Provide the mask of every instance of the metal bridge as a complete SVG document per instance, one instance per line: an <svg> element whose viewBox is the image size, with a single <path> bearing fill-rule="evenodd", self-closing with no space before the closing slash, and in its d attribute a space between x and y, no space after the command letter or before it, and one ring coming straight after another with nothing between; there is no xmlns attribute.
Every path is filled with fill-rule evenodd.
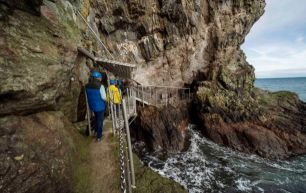
<svg viewBox="0 0 306 193"><path fill-rule="evenodd" d="M131 193L136 186L134 170L133 158L131 142L130 135L130 130L129 126L133 120L137 117L137 105L153 105L157 107L162 107L170 105L175 105L183 100L188 102L191 98L190 93L190 88L169 87L155 86L146 86L141 85L137 86L131 86L127 88L127 94L122 98L122 102L117 109L115 104L111 100L109 106L111 117L112 117L113 133L119 136L120 154L121 185L121 192L125 193L126 192Z"/></svg>
<svg viewBox="0 0 306 193"><path fill-rule="evenodd" d="M113 131L113 135L118 136L120 149L120 167L121 175L120 173L121 183L120 187L122 193L131 193L136 186L132 150L129 125L137 116L137 104L143 106L147 105L154 106L158 108L170 105L174 105L174 106L182 101L191 101L191 96L190 89L181 87L165 86L145 85L139 84L141 85L129 85L126 89L126 96L122 97L122 102L119 106L119 111L115 104L110 101L108 105L112 121ZM79 16L87 26L89 31L96 39L101 49L104 49L112 59L108 59L97 57L87 50L81 47L78 47L78 51L98 64L107 71L112 73L117 76L122 78L133 79L133 71L136 67L136 64L132 64L123 62L116 61L111 53L103 43L97 33L93 28L77 9L75 9L74 14ZM91 131L90 118L91 113L87 102L87 116L89 131Z"/></svg>

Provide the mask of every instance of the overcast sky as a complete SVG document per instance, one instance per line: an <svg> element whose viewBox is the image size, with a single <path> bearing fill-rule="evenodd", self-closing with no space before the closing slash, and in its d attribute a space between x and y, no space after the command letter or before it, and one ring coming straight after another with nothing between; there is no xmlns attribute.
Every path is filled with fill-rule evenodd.
<svg viewBox="0 0 306 193"><path fill-rule="evenodd" d="M306 0L266 0L267 3L264 14L254 26L251 31L242 47L246 54L248 62L254 66L257 78L289 77L306 77Z"/></svg>

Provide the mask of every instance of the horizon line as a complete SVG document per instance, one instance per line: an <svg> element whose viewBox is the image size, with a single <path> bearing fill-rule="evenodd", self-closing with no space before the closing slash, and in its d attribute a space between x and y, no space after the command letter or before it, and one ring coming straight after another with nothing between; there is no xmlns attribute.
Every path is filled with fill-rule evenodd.
<svg viewBox="0 0 306 193"><path fill-rule="evenodd" d="M280 79L281 78L285 79L288 78L286 79L292 78L290 79L299 78L306 78L306 76L297 76L295 77L256 77L256 79Z"/></svg>

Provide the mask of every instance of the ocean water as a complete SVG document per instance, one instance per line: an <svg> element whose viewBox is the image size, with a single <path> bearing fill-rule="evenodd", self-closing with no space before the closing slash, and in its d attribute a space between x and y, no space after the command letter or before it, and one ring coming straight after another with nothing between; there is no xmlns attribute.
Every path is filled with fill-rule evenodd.
<svg viewBox="0 0 306 193"><path fill-rule="evenodd" d="M255 81L255 85L260 88L271 91L278 91L285 90L294 92L298 94L301 100L302 100L306 102L306 78L271 78L267 79L258 79Z"/></svg>
<svg viewBox="0 0 306 193"><path fill-rule="evenodd" d="M292 159L283 161L273 161L262 158L256 155L251 155L237 152L214 143L201 136L202 135L193 129L189 129L191 137L191 144L187 152L182 153L172 154L165 162L154 157L149 156L145 157L143 161L149 165L150 167L161 175L174 180L182 185L191 193L268 193L306 193L306 156L296 157Z"/></svg>
<svg viewBox="0 0 306 193"><path fill-rule="evenodd" d="M172 154L165 162L149 155L142 160L154 170L163 176L167 177L176 181L185 187L191 193L306 193L306 156L301 156L286 160L273 161L254 155L244 154L216 144L208 140L190 126L189 130L191 137L191 144L188 150L183 153ZM306 102L306 78L279 78L277 79L260 79L256 80L256 86L265 90L274 91L288 90L297 93L302 100Z"/></svg>

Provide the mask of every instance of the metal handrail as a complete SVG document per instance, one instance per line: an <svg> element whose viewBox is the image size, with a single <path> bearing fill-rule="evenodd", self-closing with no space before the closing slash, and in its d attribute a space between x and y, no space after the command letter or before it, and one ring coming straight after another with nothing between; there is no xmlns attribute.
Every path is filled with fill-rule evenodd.
<svg viewBox="0 0 306 193"><path fill-rule="evenodd" d="M119 134L119 140L120 162L120 173L121 185L120 185L122 193L132 193L133 188L136 188L135 176L132 149L130 134L129 125L129 119L137 115L136 106L136 102L135 93L133 90L127 89L127 94L126 98L122 98L122 102L120 105L120 109L121 113L118 113L114 103L110 99L110 104L112 119L113 126L116 130L113 130L114 134Z"/></svg>
<svg viewBox="0 0 306 193"><path fill-rule="evenodd" d="M144 105L165 106L169 104L175 105L176 104L181 101L185 100L190 101L191 99L191 95L190 88L179 87L169 86L163 86L143 85L139 85L132 87L135 90L136 94L136 99Z"/></svg>
<svg viewBox="0 0 306 193"><path fill-rule="evenodd" d="M138 85L135 87L150 87L154 88L152 87L157 88L162 88L177 89L186 89L187 90L191 88L186 87L182 87L170 86L166 86L152 85L146 85L140 84L142 85Z"/></svg>

